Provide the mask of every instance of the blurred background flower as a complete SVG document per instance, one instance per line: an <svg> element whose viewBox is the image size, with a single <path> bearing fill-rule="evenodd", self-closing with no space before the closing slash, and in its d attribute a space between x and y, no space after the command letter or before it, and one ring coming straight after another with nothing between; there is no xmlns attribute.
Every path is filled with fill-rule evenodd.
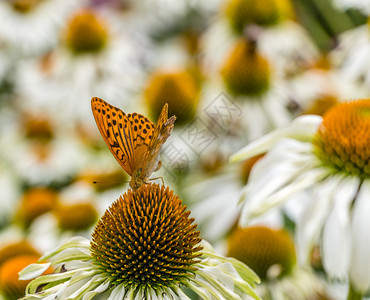
<svg viewBox="0 0 370 300"><path fill-rule="evenodd" d="M333 224L344 226L338 205L325 209L319 202L317 211L331 216L322 224L301 217L313 199L310 191L318 182L306 180L307 186L264 215L253 219L245 214L246 205L254 206L254 199L240 203L240 196L253 189L257 177L263 179L258 186L264 194L275 187L278 195L284 194L273 183L275 176L282 180L290 174L279 170L272 174L268 170L292 157L296 158L288 170L306 167L313 160L302 160L301 148L286 146L278 161L272 161L273 155L251 151L249 159L235 164L229 164L229 157L248 144L275 132L280 138L287 132L312 132L312 126L292 120L324 119L329 110L346 101L369 97L370 89L370 6L367 0L179 0L175 2L167 0L6 0L0 3L0 174L0 300L14 300L23 295L27 282L18 280L16 274L26 265L37 261L38 257L77 235L89 240L96 224L108 207L128 189L129 177L114 159L100 135L91 112L90 99L97 96L128 113L136 112L146 116L155 124L163 104L168 103L170 116L177 115L174 130L162 149L160 170L152 175L161 178L183 200L198 224L202 238L208 240L219 254L238 258L254 269L260 260L275 253L259 251L258 245L278 251L280 245L289 259L287 270L284 262L278 269L273 262L265 273L255 270L263 280L257 292L265 299L289 299L289 295L295 295L295 299L346 299L359 299L368 295L368 271L362 269L368 259L363 223L370 212L364 202L367 177L360 175L359 193L343 215L364 213L350 224L343 240ZM322 147L320 158L336 163L335 170L346 156L336 148ZM301 239L290 239L310 230L315 227L315 238L322 231L322 239L303 239L313 247L304 251ZM332 240L336 242L351 241L362 253L341 250L329 245ZM346 141L345 148L360 143L365 150L369 143L366 134L350 133L358 139ZM363 161L351 154L348 161L355 162L368 174ZM291 190L299 190L296 178L291 178ZM303 255L310 264L308 269L299 264ZM337 150L344 155L330 159L330 153ZM261 196L256 208L270 199ZM239 228L238 223L246 221L251 227ZM187 294L192 300L198 297L188 289ZM363 116L367 120L370 114L364 109ZM255 251L266 256L256 257Z"/></svg>

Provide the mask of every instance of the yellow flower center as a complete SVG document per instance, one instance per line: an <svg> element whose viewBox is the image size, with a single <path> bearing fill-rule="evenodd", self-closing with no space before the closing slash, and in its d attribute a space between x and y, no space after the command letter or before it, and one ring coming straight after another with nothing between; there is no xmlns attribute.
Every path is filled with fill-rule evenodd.
<svg viewBox="0 0 370 300"><path fill-rule="evenodd" d="M169 115L177 115L176 124L183 124L189 122L194 118L199 98L199 88L196 83L194 78L189 73L181 71L175 72L163 72L159 71L154 73L148 83L145 94L146 102L149 108L150 113L153 119L157 118L161 111L165 103L168 103Z"/></svg>
<svg viewBox="0 0 370 300"><path fill-rule="evenodd" d="M31 224L34 219L43 214L51 210L57 202L58 198L57 192L51 188L37 187L38 188L33 188L26 191L23 196L21 200L21 204L19 209L17 213L17 217L21 223L27 226Z"/></svg>
<svg viewBox="0 0 370 300"><path fill-rule="evenodd" d="M25 115L24 118L24 129L26 138L34 139L44 141L48 141L52 139L54 135L52 125L49 119L44 116L40 115Z"/></svg>
<svg viewBox="0 0 370 300"><path fill-rule="evenodd" d="M27 281L18 279L18 274L22 269L30 264L37 262L39 257L34 255L20 255L7 260L0 268L0 291L2 291L7 298L12 299L17 299L25 295L25 289L30 280Z"/></svg>
<svg viewBox="0 0 370 300"><path fill-rule="evenodd" d="M244 40L240 40L236 45L229 56L227 58L223 66L221 71L225 85L230 93L235 96L257 96L262 94L268 90L270 83L270 68L267 60L256 51L255 45Z"/></svg>
<svg viewBox="0 0 370 300"><path fill-rule="evenodd" d="M168 188L154 184L147 184L134 191L130 190L113 203L98 223L92 235L91 249L94 262L101 271L112 279L112 287L122 283L130 290L148 292L146 291L156 289L159 295L164 289L178 286L182 282L187 281L195 270L194 266L197 262L197 258L202 247L196 245L201 241L196 226L192 224L195 219L189 218L190 213L179 198Z"/></svg>
<svg viewBox="0 0 370 300"><path fill-rule="evenodd" d="M100 52L106 45L108 37L108 32L106 24L91 10L84 10L77 13L70 21L67 27L66 36L66 43L71 50L73 52L77 54L89 53L93 53Z"/></svg>
<svg viewBox="0 0 370 300"><path fill-rule="evenodd" d="M252 23L264 26L269 26L274 25L288 18L292 18L294 14L292 4L289 0L231 0L227 2L226 9L226 14L231 27L239 34L243 32L245 28L245 26Z"/></svg>
<svg viewBox="0 0 370 300"><path fill-rule="evenodd" d="M335 172L339 172L363 178L370 178L370 99L364 99L356 101L340 104L335 106L324 115L322 123L317 132L313 142L315 147L315 152L325 166L332 168Z"/></svg>
<svg viewBox="0 0 370 300"><path fill-rule="evenodd" d="M262 280L269 280L289 274L295 265L296 259L294 244L289 234L283 230L273 230L267 227L255 226L242 229L238 228L232 233L228 241L229 250L227 255L236 258L246 264L254 270Z"/></svg>
<svg viewBox="0 0 370 300"><path fill-rule="evenodd" d="M38 3L42 1L43 0L13 0L11 1L14 10L20 13L26 13L30 11L35 7L39 4Z"/></svg>
<svg viewBox="0 0 370 300"><path fill-rule="evenodd" d="M97 221L98 217L98 213L95 207L90 203L84 203L64 204L60 204L55 208L54 213L57 219L59 227L63 230L71 230L76 231L88 229L91 226Z"/></svg>

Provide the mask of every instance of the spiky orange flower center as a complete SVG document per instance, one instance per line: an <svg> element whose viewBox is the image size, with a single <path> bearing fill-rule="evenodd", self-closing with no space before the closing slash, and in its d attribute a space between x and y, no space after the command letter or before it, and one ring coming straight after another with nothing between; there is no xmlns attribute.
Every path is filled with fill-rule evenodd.
<svg viewBox="0 0 370 300"><path fill-rule="evenodd" d="M71 19L68 25L66 33L66 42L69 47L73 52L77 54L90 53L95 53L101 51L106 45L108 37L108 32L107 27L103 20L102 20L92 11L87 9L79 12Z"/></svg>
<svg viewBox="0 0 370 300"><path fill-rule="evenodd" d="M92 235L91 249L94 262L101 271L112 279L111 283L114 287L122 282L128 290L140 291L155 290L160 291L168 287L177 286L182 282L187 281L194 271L201 247L196 245L201 241L196 226L192 224L195 219L189 218L190 213L179 198L168 188L153 184L142 185L136 192L130 190L113 203L98 223Z"/></svg>
<svg viewBox="0 0 370 300"><path fill-rule="evenodd" d="M316 154L324 165L333 169L337 172L358 176L362 178L370 178L370 99L363 99L356 101L340 104L335 106L324 115L322 123L318 130L314 139L315 151Z"/></svg>
<svg viewBox="0 0 370 300"><path fill-rule="evenodd" d="M266 227L258 226L254 226L241 229L239 228L234 231L230 237L228 243L229 247L228 256L234 257L242 261L254 270L262 280L267 280L271 278L279 277L290 273L296 262L295 248L292 239L286 231L282 230L274 230Z"/></svg>

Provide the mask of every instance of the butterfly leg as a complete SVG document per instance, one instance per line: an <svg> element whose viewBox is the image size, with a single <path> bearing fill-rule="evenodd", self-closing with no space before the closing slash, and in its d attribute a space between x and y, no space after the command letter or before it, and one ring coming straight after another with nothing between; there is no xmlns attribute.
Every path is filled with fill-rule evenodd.
<svg viewBox="0 0 370 300"><path fill-rule="evenodd" d="M160 178L162 182L163 185L165 185L163 178L164 177L158 176L160 177L151 178L148 180L155 180Z"/></svg>

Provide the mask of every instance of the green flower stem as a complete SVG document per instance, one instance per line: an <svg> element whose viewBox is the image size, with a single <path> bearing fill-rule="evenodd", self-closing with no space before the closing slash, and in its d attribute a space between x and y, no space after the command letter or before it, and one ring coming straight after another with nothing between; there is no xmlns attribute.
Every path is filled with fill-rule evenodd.
<svg viewBox="0 0 370 300"><path fill-rule="evenodd" d="M362 293L356 291L352 284L350 282L349 289L347 299L348 300L361 300L362 298Z"/></svg>

